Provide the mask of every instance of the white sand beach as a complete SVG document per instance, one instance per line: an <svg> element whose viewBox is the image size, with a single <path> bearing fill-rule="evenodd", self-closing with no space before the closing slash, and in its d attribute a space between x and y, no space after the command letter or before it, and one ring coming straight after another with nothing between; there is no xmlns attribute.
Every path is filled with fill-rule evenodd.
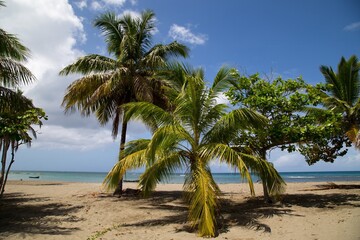
<svg viewBox="0 0 360 240"><path fill-rule="evenodd" d="M182 198L182 184L160 184L153 195L146 199L129 194L119 198L103 191L101 184L87 183L75 183L32 181L10 181L7 186L6 193L0 203L0 239L130 239L165 239L169 240L192 239L200 239L195 232L191 230L187 221L187 207ZM243 184L221 184L220 187L223 192L221 199L221 210L222 216L220 220L221 227L217 239L247 240L256 239L308 239L347 240L360 239L360 182L336 182L344 189L325 189L322 185L327 183L289 183L281 202L271 205L263 203L261 199L261 184L256 184L257 197L251 199L247 185ZM125 183L125 188L136 188L136 183Z"/></svg>

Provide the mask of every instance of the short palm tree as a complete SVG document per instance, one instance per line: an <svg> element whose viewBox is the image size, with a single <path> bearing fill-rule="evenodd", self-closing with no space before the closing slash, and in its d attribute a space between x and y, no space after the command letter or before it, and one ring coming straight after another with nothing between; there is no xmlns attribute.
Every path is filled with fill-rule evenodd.
<svg viewBox="0 0 360 240"><path fill-rule="evenodd" d="M127 170L141 167L145 167L145 172L141 175L139 184L145 196L155 189L158 182L169 177L175 171L181 169L186 170L187 176L184 184L185 196L189 203L189 219L193 227L197 227L200 236L215 236L217 231L218 201L220 191L212 176L209 165L211 161L217 159L237 168L243 177L247 178L253 194L253 187L248 166L258 168L262 166L272 176L276 176L276 170L266 161L240 153L223 141L233 129L251 126L255 127L264 121L262 116L246 109L239 109L226 114L227 105L217 104L216 99L232 77L232 70L223 67L218 73L211 88L207 88L204 79L204 74L202 70L192 70L186 67L181 71L176 71L178 79L177 84L182 83L175 98L172 102L174 107L171 111L167 111L151 103L142 102L125 104L125 118L137 118L156 128L151 139L141 139L129 142L124 153L125 157L118 162L107 176L104 183L110 188L115 188L118 180L122 178ZM176 85L173 89L177 89Z"/></svg>
<svg viewBox="0 0 360 240"><path fill-rule="evenodd" d="M94 22L95 26L99 28L104 36L110 57L93 54L82 57L62 70L59 74L66 75L73 73L78 73L84 76L75 81L68 87L63 100L63 105L68 112L77 109L84 115L87 116L94 112L100 123L104 125L112 119L112 137L117 138L119 126L122 123L121 130L119 158L122 159L122 152L126 139L127 121L122 118L123 110L122 106L126 103L140 101L146 101L153 102L158 105L166 105L166 101L161 93L161 83L157 80L153 78L153 74L169 60L173 57L181 56L186 58L188 51L187 47L176 42L165 45L161 44L151 45L152 35L155 29L154 20L156 15L151 11L143 11L140 18L133 17L126 15L119 17L114 13L109 12L99 16ZM122 180L120 180L118 188L116 192L121 194L122 188Z"/></svg>
<svg viewBox="0 0 360 240"><path fill-rule="evenodd" d="M343 114L344 128L347 137L354 143L356 147L360 146L359 136L360 120L360 77L359 75L360 63L355 55L346 60L343 56L338 65L337 73L335 73L331 67L321 66L320 70L326 81L330 86L329 94L324 95L324 105L328 108L333 110L334 112Z"/></svg>

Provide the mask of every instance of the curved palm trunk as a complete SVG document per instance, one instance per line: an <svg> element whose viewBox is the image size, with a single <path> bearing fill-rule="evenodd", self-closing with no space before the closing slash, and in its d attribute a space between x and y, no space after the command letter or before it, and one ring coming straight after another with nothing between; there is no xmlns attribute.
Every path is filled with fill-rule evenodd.
<svg viewBox="0 0 360 240"><path fill-rule="evenodd" d="M126 138L127 126L127 121L126 121L123 116L123 119L121 133L120 143L119 156L119 162L123 157L123 151L125 147ZM117 195L121 196L122 195L123 187L123 178L121 178L118 183L118 185L113 194L113 195Z"/></svg>

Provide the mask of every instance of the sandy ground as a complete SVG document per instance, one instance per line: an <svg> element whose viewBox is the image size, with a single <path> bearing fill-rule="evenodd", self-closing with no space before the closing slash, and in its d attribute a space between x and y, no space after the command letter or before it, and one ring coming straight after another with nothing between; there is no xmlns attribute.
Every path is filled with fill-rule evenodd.
<svg viewBox="0 0 360 240"><path fill-rule="evenodd" d="M62 183L35 181L12 181L8 183L4 198L0 202L0 239L116 239L137 240L144 239L148 240L157 239L171 240L188 239L201 239L191 230L186 222L187 216L187 207L182 198L181 185L175 184L160 184L152 197L145 199L130 195L117 198L103 191L100 184L84 183ZM221 208L222 216L220 220L221 228L217 239L241 240L278 239L347 240L360 239L360 182L336 182L345 189L324 189L324 183L291 183L287 185L287 192L283 197L281 203L271 205L263 203L261 199L261 185L256 183L257 197L251 199L246 184L225 184L219 185L223 193L221 200ZM136 183L125 183L125 188L136 188Z"/></svg>

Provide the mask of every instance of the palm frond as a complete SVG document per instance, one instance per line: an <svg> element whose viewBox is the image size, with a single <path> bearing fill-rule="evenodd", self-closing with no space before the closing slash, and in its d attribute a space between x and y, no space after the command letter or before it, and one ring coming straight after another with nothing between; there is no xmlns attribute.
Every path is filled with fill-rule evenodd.
<svg viewBox="0 0 360 240"><path fill-rule="evenodd" d="M2 86L9 87L17 87L22 84L27 84L32 82L36 80L35 76L31 73L32 72L20 63L10 58L8 58L0 57L0 83Z"/></svg>
<svg viewBox="0 0 360 240"><path fill-rule="evenodd" d="M254 194L254 188L251 176L249 172L249 169L241 157L245 155L240 155L236 150L232 149L229 145L220 143L210 143L212 144L207 144L202 146L200 150L201 156L202 158L211 160L212 159L218 159L223 162L225 162L231 166L236 167L241 175L241 177L246 179L249 184L249 189L250 187L251 194Z"/></svg>
<svg viewBox="0 0 360 240"><path fill-rule="evenodd" d="M266 181L266 185L268 189L270 196L272 196L276 198L278 197L285 192L285 188L286 184L285 182L280 175L271 162L269 162L264 159L259 158L251 155L240 153L242 159L247 166L251 169L252 173L253 173L259 176Z"/></svg>
<svg viewBox="0 0 360 240"><path fill-rule="evenodd" d="M241 108L234 110L227 114L222 116L214 125L208 132L204 137L204 142L228 142L232 139L238 134L238 130L243 129L257 128L265 126L267 122L266 118L260 114L250 109L244 108Z"/></svg>
<svg viewBox="0 0 360 240"><path fill-rule="evenodd" d="M146 10L141 13L141 17L137 22L138 31L137 32L137 43L142 47L138 50L141 50L141 55L144 55L148 50L151 46L151 44L152 36L155 30L155 15L153 11L149 10Z"/></svg>
<svg viewBox="0 0 360 240"><path fill-rule="evenodd" d="M96 100L92 98L95 91L107 81L112 76L107 74L95 74L91 75L85 76L75 81L70 85L68 87L66 91L65 95L63 99L62 106L65 107L65 112L72 112L78 109L83 115L88 116L94 109L92 107L95 101Z"/></svg>
<svg viewBox="0 0 360 240"><path fill-rule="evenodd" d="M154 102L152 89L153 91L153 86L151 85L151 81L145 76L138 75L133 77L133 86L136 98L142 101L150 102Z"/></svg>
<svg viewBox="0 0 360 240"><path fill-rule="evenodd" d="M348 60L347 62L343 56L338 66L337 76L341 81L344 93L343 100L347 102L349 105L353 106L358 99L360 92L359 93L360 88L359 83L360 85L360 81L358 73L359 71L359 67L358 60L356 56L351 56Z"/></svg>
<svg viewBox="0 0 360 240"><path fill-rule="evenodd" d="M8 33L2 29L0 29L0 57L7 58L9 58L16 61L26 61L27 59L30 55L30 50L22 44L16 36Z"/></svg>
<svg viewBox="0 0 360 240"><path fill-rule="evenodd" d="M132 169L136 169L142 167L146 165L147 158L146 157L146 149L143 149L135 151L128 150L129 154L116 163L111 170L104 179L103 184L107 190L111 190L116 188L118 184L120 179L122 179L126 171ZM140 140L140 144L143 144L143 140Z"/></svg>
<svg viewBox="0 0 360 240"><path fill-rule="evenodd" d="M145 65L148 66L152 66L156 67L163 66L173 57L187 57L188 55L189 49L184 45L180 44L176 42L172 42L172 43L166 45L160 44L158 44L154 46L146 53L144 57Z"/></svg>
<svg viewBox="0 0 360 240"><path fill-rule="evenodd" d="M331 92L332 96L342 101L344 101L351 107L357 102L360 92L359 65L358 60L356 56L351 56L348 61L342 57L338 66L337 73L335 73L331 67L323 66L320 67L320 70L324 77L327 83L331 85L330 94Z"/></svg>
<svg viewBox="0 0 360 240"><path fill-rule="evenodd" d="M126 121L130 121L132 119L138 119L142 121L153 130L163 125L171 124L175 121L174 120L173 116L168 112L161 108L151 103L145 102L135 102L137 103L132 103L124 104L123 106L125 110L125 117Z"/></svg>
<svg viewBox="0 0 360 240"><path fill-rule="evenodd" d="M211 88L210 93L216 96L220 93L227 89L236 78L237 77L237 73L236 69L224 66L222 67L221 67L214 79L213 84Z"/></svg>
<svg viewBox="0 0 360 240"><path fill-rule="evenodd" d="M187 76L191 74L193 72L193 68L189 65L175 61L171 61L166 63L166 65L162 67L156 72L154 77L161 79L165 84L165 85L171 87L169 88L173 89L176 94L176 97L179 92L180 92L186 81Z"/></svg>
<svg viewBox="0 0 360 240"><path fill-rule="evenodd" d="M91 54L83 57L81 57L71 64L62 69L59 74L62 75L68 75L74 73L80 73L85 75L89 74L100 73L107 73L110 71L114 71L116 68L116 61L110 58L96 54Z"/></svg>
<svg viewBox="0 0 360 240"><path fill-rule="evenodd" d="M124 157L125 157L132 154L142 150L145 150L148 146L151 140L149 139L138 139L136 140L130 141L126 143L124 151Z"/></svg>
<svg viewBox="0 0 360 240"><path fill-rule="evenodd" d="M226 104L210 104L210 106L208 106L208 111L207 109L206 114L203 114L200 124L199 124L203 130L207 132L206 130L211 129L214 125L214 124L218 122L221 117L224 116L228 107Z"/></svg>
<svg viewBox="0 0 360 240"><path fill-rule="evenodd" d="M217 185L212 177L210 170L207 166L199 163L192 167L190 174L189 174L184 186L184 189L186 193L186 197L189 203L189 219L193 227L197 227L199 236L206 237L213 237L216 235L217 225L216 219L217 215L218 204L218 198L220 191Z"/></svg>
<svg viewBox="0 0 360 240"><path fill-rule="evenodd" d="M12 112L13 113L19 112L23 112L27 110L35 108L31 100L25 97L22 92L18 90L16 91L0 86L0 113Z"/></svg>
<svg viewBox="0 0 360 240"><path fill-rule="evenodd" d="M148 148L148 156L151 161L155 161L158 149L167 149L167 151L174 150L178 150L178 147L180 143L185 141L189 143L190 145L194 145L194 140L190 134L181 126L177 124L172 124L174 125L168 125L158 128L154 133Z"/></svg>
<svg viewBox="0 0 360 240"><path fill-rule="evenodd" d="M148 196L156 187L159 182L163 180L169 179L172 173L181 168L182 164L182 159L181 155L177 152L169 152L167 151L164 153L157 154L156 159L154 163L147 167L143 174L140 176L140 180L139 185L141 186L142 192L144 196Z"/></svg>
<svg viewBox="0 0 360 240"><path fill-rule="evenodd" d="M97 17L94 22L94 26L99 28L105 38L105 42L107 43L107 47L108 53L113 54L117 57L119 56L121 51L120 46L124 35L121 28L120 23L120 21L114 12L107 12Z"/></svg>

